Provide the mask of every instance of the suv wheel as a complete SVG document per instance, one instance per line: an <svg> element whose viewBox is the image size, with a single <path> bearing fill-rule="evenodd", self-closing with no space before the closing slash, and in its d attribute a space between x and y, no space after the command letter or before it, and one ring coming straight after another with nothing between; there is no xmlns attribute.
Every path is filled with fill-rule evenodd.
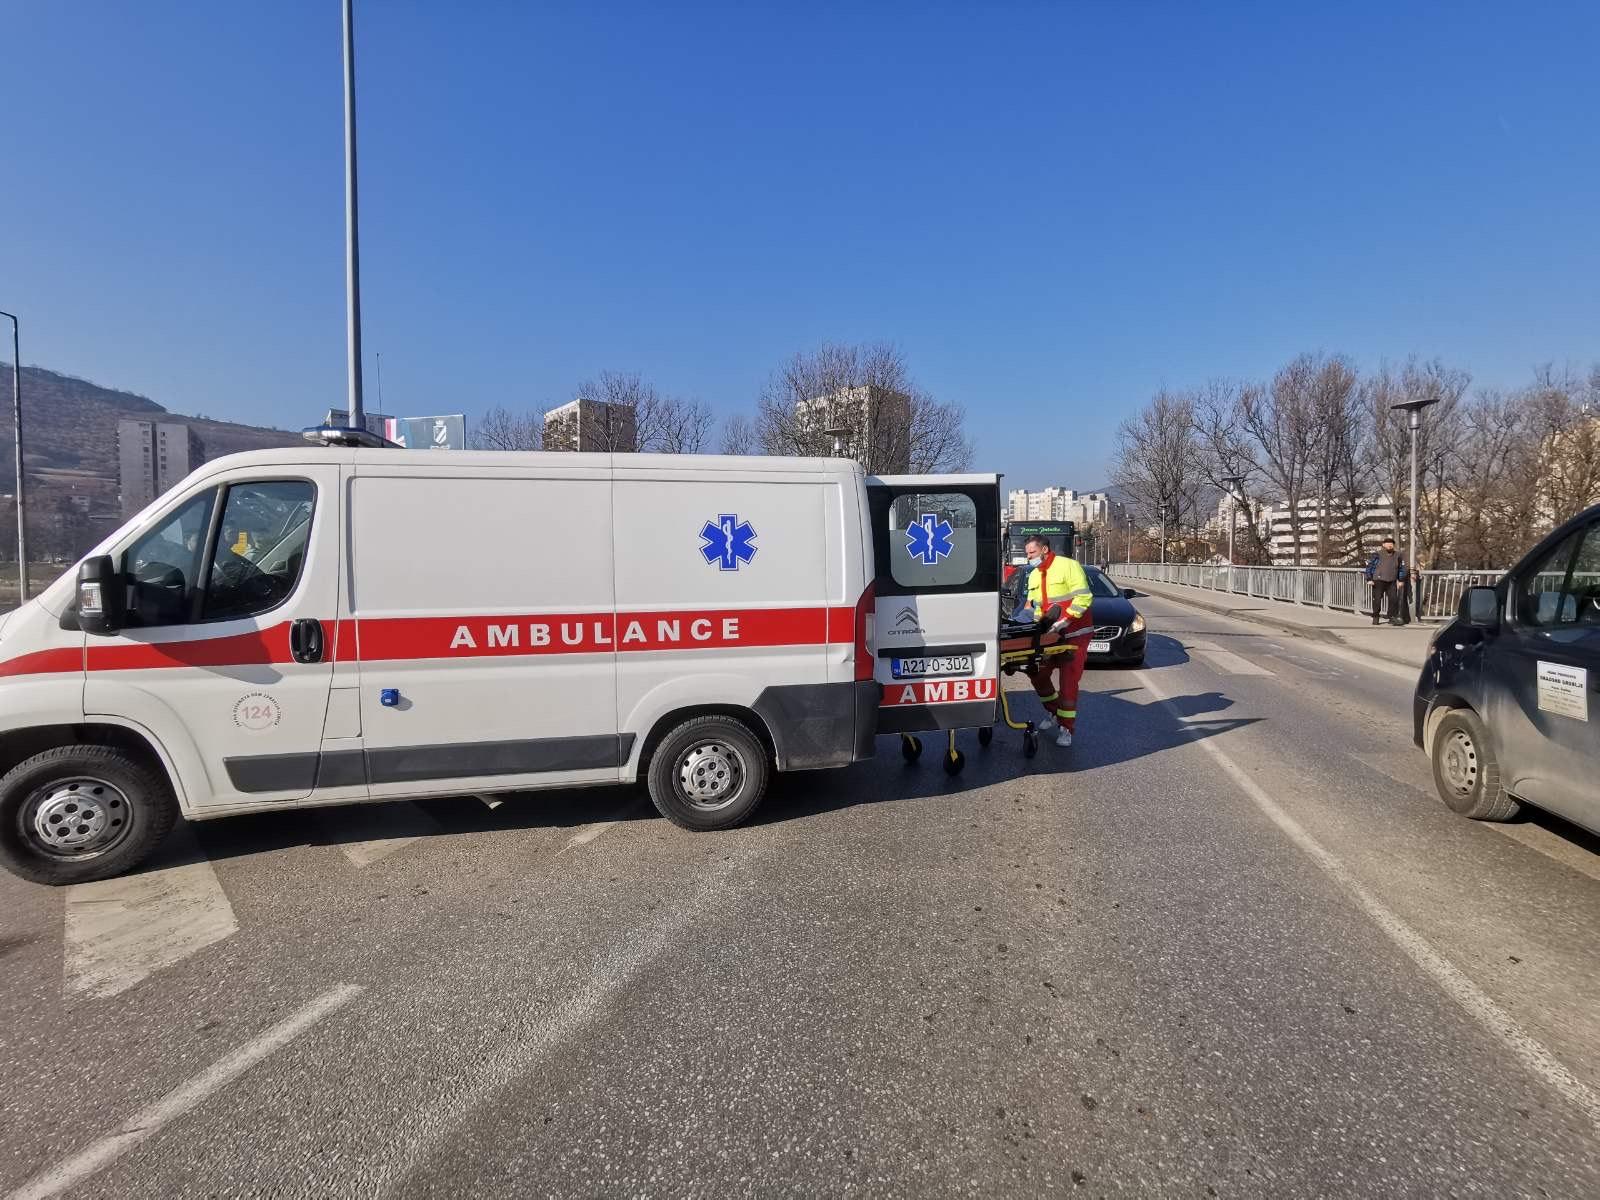
<svg viewBox="0 0 1600 1200"><path fill-rule="evenodd" d="M686 830L705 831L731 828L748 818L762 800L770 774L767 751L760 739L742 722L726 716L708 716L688 720L671 731L653 751L646 783L653 803L664 817Z"/></svg>
<svg viewBox="0 0 1600 1200"><path fill-rule="evenodd" d="M168 781L122 750L100 745L73 745L50 749L25 760L0 779L0 864L24 879L51 885L65 885L105 878L128 871L148 856L169 834L177 815L177 805Z"/></svg>
<svg viewBox="0 0 1600 1200"><path fill-rule="evenodd" d="M1469 709L1452 710L1441 720L1434 734L1431 757L1436 788L1443 802L1453 811L1473 819L1502 821L1517 815L1521 805L1505 791L1501 782L1500 771L1483 722Z"/></svg>

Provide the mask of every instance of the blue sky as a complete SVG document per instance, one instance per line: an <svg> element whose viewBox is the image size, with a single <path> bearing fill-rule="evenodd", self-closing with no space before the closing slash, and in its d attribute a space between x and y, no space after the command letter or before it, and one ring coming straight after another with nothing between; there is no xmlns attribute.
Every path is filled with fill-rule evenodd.
<svg viewBox="0 0 1600 1200"><path fill-rule="evenodd" d="M1600 5L1021 4L555 5L357 0L368 404L377 406L371 352L382 352L385 409L404 415L558 403L600 369L630 370L725 413L746 407L785 357L826 340L897 342L925 388L967 407L981 466L1023 485L1104 483L1116 423L1159 386L1262 375L1300 349L1348 352L1362 364L1438 354L1488 385L1519 384L1537 363L1600 360L1600 71ZM177 410L295 427L343 400L342 146L338 0L241 3L0 0L0 306L24 315L24 360L146 393Z"/></svg>

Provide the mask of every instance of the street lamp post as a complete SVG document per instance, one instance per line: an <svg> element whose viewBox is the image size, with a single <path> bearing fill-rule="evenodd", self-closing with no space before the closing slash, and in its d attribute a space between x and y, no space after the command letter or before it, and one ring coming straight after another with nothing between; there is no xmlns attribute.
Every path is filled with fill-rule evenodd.
<svg viewBox="0 0 1600 1200"><path fill-rule="evenodd" d="M17 536L20 603L29 600L29 586L27 566L24 459L20 381L19 320L12 313L0 312L0 317L7 317L13 325L13 403L16 483L15 492L18 530Z"/></svg>
<svg viewBox="0 0 1600 1200"><path fill-rule="evenodd" d="M1239 502L1238 491L1244 482L1242 476L1230 475L1221 480L1228 489L1230 504L1229 552L1228 554L1229 576L1229 589L1232 584L1232 571L1236 561L1235 554L1235 537Z"/></svg>
<svg viewBox="0 0 1600 1200"><path fill-rule="evenodd" d="M1164 571L1167 547L1166 542L1166 529L1168 513L1168 506L1163 504L1158 507L1158 517L1160 525L1160 563L1163 569L1162 577L1165 578Z"/></svg>
<svg viewBox="0 0 1600 1200"><path fill-rule="evenodd" d="M1407 413L1410 436L1410 468L1409 519L1407 553L1410 571L1418 570L1417 534L1418 526L1418 434L1421 424L1422 410L1439 402L1441 397L1435 395L1426 398L1404 401L1390 405L1392 410L1402 410Z"/></svg>
<svg viewBox="0 0 1600 1200"><path fill-rule="evenodd" d="M353 0L343 0L343 44L345 161L348 395L348 410L351 427L365 429L363 392L359 277L356 112L353 15Z"/></svg>

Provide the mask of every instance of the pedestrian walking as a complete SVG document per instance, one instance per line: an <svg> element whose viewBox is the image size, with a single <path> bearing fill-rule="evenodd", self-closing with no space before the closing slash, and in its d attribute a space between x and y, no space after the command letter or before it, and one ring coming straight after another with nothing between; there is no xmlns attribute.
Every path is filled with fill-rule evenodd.
<svg viewBox="0 0 1600 1200"><path fill-rule="evenodd" d="M1404 557L1397 551L1394 537L1390 536L1383 539L1380 549L1372 555L1365 569L1365 577L1368 582L1372 600L1372 625L1378 626L1386 601L1388 622L1395 627L1403 624L1400 609L1403 591L1408 581L1408 567Z"/></svg>

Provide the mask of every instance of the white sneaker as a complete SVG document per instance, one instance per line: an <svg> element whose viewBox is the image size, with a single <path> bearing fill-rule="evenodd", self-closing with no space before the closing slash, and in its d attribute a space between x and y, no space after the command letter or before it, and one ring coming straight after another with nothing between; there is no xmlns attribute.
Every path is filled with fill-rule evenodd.
<svg viewBox="0 0 1600 1200"><path fill-rule="evenodd" d="M1042 734L1047 734L1058 729L1059 725L1055 719L1051 718L1044 718L1035 722L1033 728L1035 733Z"/></svg>
<svg viewBox="0 0 1600 1200"><path fill-rule="evenodd" d="M1056 744L1060 747L1070 747L1073 743L1073 738L1072 733L1062 727L1056 739Z"/></svg>

